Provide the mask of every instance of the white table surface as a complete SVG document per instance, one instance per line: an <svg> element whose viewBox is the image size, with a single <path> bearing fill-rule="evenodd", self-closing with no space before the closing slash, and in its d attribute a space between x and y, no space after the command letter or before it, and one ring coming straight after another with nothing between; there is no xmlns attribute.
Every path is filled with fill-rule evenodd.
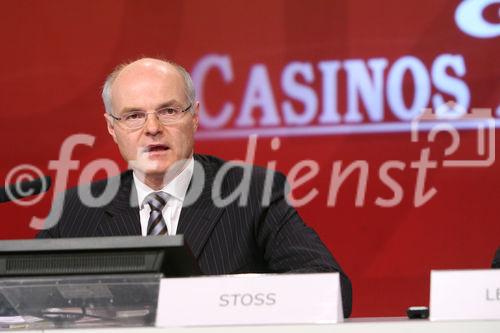
<svg viewBox="0 0 500 333"><path fill-rule="evenodd" d="M500 320L494 321L454 321L432 322L428 320L411 320L404 318L353 318L339 324L293 325L262 325L248 326L184 327L160 328L148 327L106 328L78 329L64 329L36 331L22 331L27 332L61 333L65 332L72 333L216 333L233 332L250 333L254 332L265 333L297 333L301 332L308 333L344 332L345 333L372 332L389 333L393 332L404 333L414 333L419 332L432 333L436 332L453 333L469 332L478 333L483 332L500 333Z"/></svg>

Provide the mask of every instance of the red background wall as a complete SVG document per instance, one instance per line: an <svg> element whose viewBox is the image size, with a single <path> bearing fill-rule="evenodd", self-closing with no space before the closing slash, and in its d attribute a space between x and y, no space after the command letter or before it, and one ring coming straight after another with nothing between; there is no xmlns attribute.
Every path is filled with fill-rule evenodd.
<svg viewBox="0 0 500 333"><path fill-rule="evenodd" d="M234 102L237 114L243 100L252 66L262 63L267 68L278 112L282 118L281 102L288 100L299 110L302 104L286 95L279 83L285 66L293 61L308 62L314 66L315 81L297 80L315 90L321 108L321 81L317 65L319 61L383 58L389 61L388 68L403 56L410 55L420 59L429 73L434 60L441 54L458 54L464 58L467 72L460 78L470 90L470 107L498 108L500 98L498 55L500 49L498 37L480 39L469 36L458 28L453 18L459 1L281 1L1 1L0 40L2 44L0 59L0 117L3 160L0 166L0 176L4 179L13 168L24 163L32 164L47 174L56 176L47 163L57 159L62 142L71 134L82 133L96 136L94 147L79 145L73 152L73 159L80 161L79 170L71 171L68 186L75 185L84 166L98 158L110 158L126 168L113 142L106 133L99 90L105 77L118 63L145 55L166 57L180 63L190 70L208 53L230 56L234 76L231 82L225 84L216 70L206 77L204 98L211 111L217 111L227 101ZM419 159L422 148L431 147L431 158L441 162L451 139L444 134L434 143L411 143L408 129L397 132L332 134L304 136L280 135L281 147L274 152L270 147L271 137L259 137L255 163L262 165L274 160L278 170L287 173L299 160L312 159L320 166L317 176L293 192L298 198L316 187L319 195L298 210L306 222L315 228L351 278L354 286L353 316L399 316L410 305L428 304L430 269L487 268L495 250L500 244L500 224L496 213L500 180L497 164L481 168L446 168L440 164L428 172L426 186L436 188L437 194L421 207L414 207L413 198L417 173L409 164ZM36 232L28 227L31 217L47 215L53 193L49 192L40 203L25 208L13 203L0 205L2 214L1 239L31 238ZM356 176L352 176L342 186L336 206L327 208L327 197L333 162L342 161L344 167L357 160L367 161L369 168L366 197L362 207L355 206ZM196 151L230 159L244 159L246 151L247 138L197 140ZM378 176L378 170L387 160L399 160L407 166L404 170L391 170L391 176L403 187L402 203L385 209L373 203L377 197L390 198L393 194ZM475 152L477 136L475 131L461 130L459 155L466 158ZM339 113L345 113L347 84L344 72L338 79ZM402 89L409 102L418 88L407 74ZM487 19L498 24L499 3L488 6L483 15ZM384 123L395 120L384 98ZM257 108L254 115L257 120L261 111ZM315 118L311 126L319 126ZM370 123L366 116L362 123ZM230 122L225 129L234 127Z"/></svg>

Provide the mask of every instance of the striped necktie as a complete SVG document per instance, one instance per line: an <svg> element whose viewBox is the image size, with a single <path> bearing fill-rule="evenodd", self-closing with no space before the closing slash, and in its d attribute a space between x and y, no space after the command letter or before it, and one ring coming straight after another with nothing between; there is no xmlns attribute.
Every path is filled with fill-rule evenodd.
<svg viewBox="0 0 500 333"><path fill-rule="evenodd" d="M145 202L148 203L151 208L151 213L148 222L147 235L161 235L168 234L167 226L164 220L162 215L162 211L168 199L169 195L167 193L159 191L161 192L154 192L150 194L145 198Z"/></svg>

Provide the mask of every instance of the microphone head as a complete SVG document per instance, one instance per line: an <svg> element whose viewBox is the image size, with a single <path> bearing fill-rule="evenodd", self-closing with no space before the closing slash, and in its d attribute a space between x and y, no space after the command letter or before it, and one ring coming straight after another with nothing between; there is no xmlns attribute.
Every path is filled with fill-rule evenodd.
<svg viewBox="0 0 500 333"><path fill-rule="evenodd" d="M492 268L495 268L500 269L500 247L499 247L496 252L492 263Z"/></svg>

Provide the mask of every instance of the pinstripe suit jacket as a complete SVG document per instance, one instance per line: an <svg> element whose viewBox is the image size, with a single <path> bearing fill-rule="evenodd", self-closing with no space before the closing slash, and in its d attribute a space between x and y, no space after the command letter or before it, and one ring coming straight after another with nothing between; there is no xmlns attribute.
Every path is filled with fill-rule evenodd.
<svg viewBox="0 0 500 333"><path fill-rule="evenodd" d="M351 309L351 283L314 231L305 225L294 208L288 205L285 199L285 177L279 173L272 174L271 182L266 183L266 169L252 166L247 204L242 206L235 200L227 206L218 207L212 198L212 187L220 186L222 198L227 198L238 186L244 176L243 168L239 167L230 168L223 179L216 178L217 173L226 162L214 157L195 154L195 169L186 200L195 192L200 193L194 204L183 207L179 220L177 234L183 234L199 264L201 270L206 274L224 274L254 272L324 272L335 271L340 272L344 315L349 316ZM88 185L92 194L97 198L101 195L109 182L120 181L117 194L108 204L101 207L88 207L81 202L76 188L66 192L62 215L58 223L50 229L42 231L38 234L39 238L141 235L141 229L135 188L131 171L127 171L120 176ZM271 189L266 205L264 187ZM200 172L197 166L202 166L204 172Z"/></svg>

